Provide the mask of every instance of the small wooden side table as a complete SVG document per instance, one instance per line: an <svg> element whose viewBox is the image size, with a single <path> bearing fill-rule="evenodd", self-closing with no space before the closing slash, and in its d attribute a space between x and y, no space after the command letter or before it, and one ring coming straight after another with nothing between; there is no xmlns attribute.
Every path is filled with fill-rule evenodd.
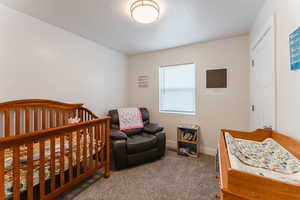
<svg viewBox="0 0 300 200"><path fill-rule="evenodd" d="M177 149L178 155L182 155L198 158L200 154L200 126L195 124L179 124L177 128Z"/></svg>

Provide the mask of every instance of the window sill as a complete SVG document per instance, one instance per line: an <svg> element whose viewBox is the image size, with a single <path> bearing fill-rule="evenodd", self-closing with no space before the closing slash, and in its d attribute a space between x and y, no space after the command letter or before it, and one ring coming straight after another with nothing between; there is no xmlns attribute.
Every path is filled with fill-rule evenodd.
<svg viewBox="0 0 300 200"><path fill-rule="evenodd" d="M193 113L189 112L183 112L169 111L159 111L159 113L166 114L172 114L187 115L196 115L196 114L194 111Z"/></svg>

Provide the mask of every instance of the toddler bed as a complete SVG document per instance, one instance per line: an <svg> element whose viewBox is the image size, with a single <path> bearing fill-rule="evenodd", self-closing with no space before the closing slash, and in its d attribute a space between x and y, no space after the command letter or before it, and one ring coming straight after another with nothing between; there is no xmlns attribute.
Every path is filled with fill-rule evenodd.
<svg viewBox="0 0 300 200"><path fill-rule="evenodd" d="M295 200L300 199L300 176L298 159L300 158L300 142L271 130L258 130L254 132L245 132L229 130L222 130L219 140L220 181L221 189L221 199L226 200L278 200ZM261 145L265 147L270 144L275 145L277 149L271 149L268 153L271 155L275 154L284 161L277 162L290 167L283 167L279 165L271 165L271 162L253 163L258 165L258 166L248 164L248 160L251 160L252 152L248 152L248 156L240 157L232 151L232 142L231 135L236 140L241 141L246 149L250 146L254 144L254 147ZM289 160L285 161L286 157L291 157L291 161ZM259 159L256 153L253 158ZM281 154L276 154L278 150ZM261 163L263 167L258 167ZM269 165L270 169L266 169Z"/></svg>
<svg viewBox="0 0 300 200"><path fill-rule="evenodd" d="M21 100L2 103L0 105L0 199L52 199L69 188L104 167L104 176L108 178L110 174L109 167L109 148L110 138L109 117L99 118L80 104L69 104L48 100Z"/></svg>

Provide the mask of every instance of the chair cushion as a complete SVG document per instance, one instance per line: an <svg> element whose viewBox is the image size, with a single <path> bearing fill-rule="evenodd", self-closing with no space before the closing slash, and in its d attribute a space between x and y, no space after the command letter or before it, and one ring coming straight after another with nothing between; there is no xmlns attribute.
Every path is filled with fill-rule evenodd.
<svg viewBox="0 0 300 200"><path fill-rule="evenodd" d="M134 129L122 130L123 132L127 134L127 136L130 136L135 135L141 133L143 129L141 128L138 128Z"/></svg>
<svg viewBox="0 0 300 200"><path fill-rule="evenodd" d="M127 150L128 154L132 154L142 152L156 147L158 141L156 136L146 133L142 133L130 136L128 136L127 141Z"/></svg>
<svg viewBox="0 0 300 200"><path fill-rule="evenodd" d="M111 139L116 140L123 140L121 139L127 140L127 135L123 132L119 130L115 129L111 129L111 134L110 132Z"/></svg>
<svg viewBox="0 0 300 200"><path fill-rule="evenodd" d="M145 124L144 131L145 132L154 134L156 133L163 130L163 126L162 128L159 124L150 123L146 125Z"/></svg>

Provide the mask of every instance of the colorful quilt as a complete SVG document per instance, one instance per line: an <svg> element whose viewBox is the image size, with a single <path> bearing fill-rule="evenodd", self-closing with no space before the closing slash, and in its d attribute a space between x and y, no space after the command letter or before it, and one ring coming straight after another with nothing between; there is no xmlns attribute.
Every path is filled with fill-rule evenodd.
<svg viewBox="0 0 300 200"><path fill-rule="evenodd" d="M6 197L12 196L13 190L13 151L10 149L6 149L5 152L5 193ZM20 191L25 191L27 188L27 146L21 146L20 149ZM33 146L33 186L39 184L39 166L40 162L39 147L39 143L35 143ZM45 141L45 178L46 180L50 178L50 167L51 169L50 160L50 140ZM55 170L56 174L60 174L60 139L56 137L55 144ZM68 157L69 151L69 142L70 140L68 136L65 136L65 144L64 153L65 151L64 164L65 164L64 169L68 171L69 165L69 161ZM74 132L72 138L72 163L74 167L76 164L77 136L76 132ZM84 138L85 137L81 136L80 145L80 161L84 160L83 159L83 152ZM87 133L87 158L89 158L89 154L90 138L89 133ZM97 141L93 140L93 154L95 154L95 145ZM101 149L100 140L98 142L98 153Z"/></svg>
<svg viewBox="0 0 300 200"><path fill-rule="evenodd" d="M267 138L265 141L259 142L234 138L228 133L225 133L225 137L228 144L230 152L238 158L242 162L250 166L271 170L277 172L284 174L294 174L300 172L300 161L275 141L271 138Z"/></svg>
<svg viewBox="0 0 300 200"><path fill-rule="evenodd" d="M119 120L120 126L120 130L124 130L138 128L143 128L144 126L140 109L136 108L121 108L119 109L118 110Z"/></svg>

